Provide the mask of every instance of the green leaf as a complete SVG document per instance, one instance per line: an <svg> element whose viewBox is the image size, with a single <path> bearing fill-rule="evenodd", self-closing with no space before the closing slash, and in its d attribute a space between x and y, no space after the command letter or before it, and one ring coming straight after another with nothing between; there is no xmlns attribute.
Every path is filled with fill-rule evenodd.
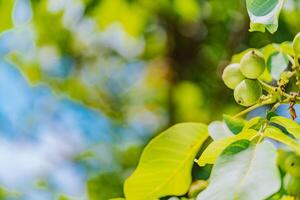
<svg viewBox="0 0 300 200"><path fill-rule="evenodd" d="M279 172L276 165L276 148L269 142L265 141L257 145L250 144L250 142L246 140L241 140L234 143L227 148L218 159L212 171L210 179L210 183L206 190L205 190L198 195L197 200L215 200L226 199L230 200L234 199L243 200L262 200L276 192L280 189L281 183Z"/></svg>
<svg viewBox="0 0 300 200"><path fill-rule="evenodd" d="M283 71L288 67L289 61L287 55L281 52L275 52L268 58L267 63L267 68L273 79L278 80L280 79L280 76Z"/></svg>
<svg viewBox="0 0 300 200"><path fill-rule="evenodd" d="M89 199L89 200L93 200L106 199L115 198L123 195L122 189L122 185L121 174L116 172L108 172L98 175L97 177L89 179L87 182L87 191Z"/></svg>
<svg viewBox="0 0 300 200"><path fill-rule="evenodd" d="M225 122L227 126L233 134L237 134L241 132L245 124L244 120L240 119L234 118L228 115L223 115L224 122Z"/></svg>
<svg viewBox="0 0 300 200"><path fill-rule="evenodd" d="M14 5L14 0L0 0L0 32L2 32L4 30L9 29L13 27L12 14L13 9Z"/></svg>
<svg viewBox="0 0 300 200"><path fill-rule="evenodd" d="M266 136L273 139L278 141L288 146L294 150L295 151L299 153L300 153L300 144L299 144L294 140L287 135L285 134L279 129L275 127L271 126L270 126L266 128L265 132L265 136Z"/></svg>
<svg viewBox="0 0 300 200"><path fill-rule="evenodd" d="M186 193L191 183L191 171L194 159L201 146L208 137L208 131L206 125L199 123L180 123L168 129L152 140L144 149L137 168L131 176L126 180L124 188L125 194L127 200L142 200L157 199L157 198L169 195L182 195Z"/></svg>
<svg viewBox="0 0 300 200"><path fill-rule="evenodd" d="M284 0L246 0L247 9L250 19L250 31L256 31L265 32L265 28L266 29L271 33L277 32L276 31L278 27L278 18L282 7L284 2Z"/></svg>
<svg viewBox="0 0 300 200"><path fill-rule="evenodd" d="M263 125L264 124L268 121L267 120L263 118L260 118L258 122L250 127L249 128L249 129L253 129L254 130L259 131Z"/></svg>
<svg viewBox="0 0 300 200"><path fill-rule="evenodd" d="M246 122L244 127L243 130L246 130L252 128L258 124L260 124L263 119L264 118L259 117L255 117Z"/></svg>
<svg viewBox="0 0 300 200"><path fill-rule="evenodd" d="M204 151L201 155L197 162L199 166L203 166L207 164L214 164L217 159L219 156L223 151L227 147L231 144L237 141L242 139L246 139L250 140L252 138L256 135L257 131L251 129L247 129L240 133L240 134L229 137L222 139L213 141Z"/></svg>
<svg viewBox="0 0 300 200"><path fill-rule="evenodd" d="M296 122L291 119L286 118L281 116L275 116L270 119L270 122L272 122L279 125L283 127L291 134L295 137L295 138L300 139L300 125Z"/></svg>
<svg viewBox="0 0 300 200"><path fill-rule="evenodd" d="M272 117L277 116L278 116L278 114L272 111L267 111L266 118L268 120L270 120Z"/></svg>

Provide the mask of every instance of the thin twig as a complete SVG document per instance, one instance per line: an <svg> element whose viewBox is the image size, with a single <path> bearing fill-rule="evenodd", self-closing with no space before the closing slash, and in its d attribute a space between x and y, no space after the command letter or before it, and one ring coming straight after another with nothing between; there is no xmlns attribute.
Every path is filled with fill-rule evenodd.
<svg viewBox="0 0 300 200"><path fill-rule="evenodd" d="M268 92L275 92L276 87L270 85L261 80L258 79L259 83L262 85L263 89L267 91Z"/></svg>
<svg viewBox="0 0 300 200"><path fill-rule="evenodd" d="M270 104L274 103L276 100L274 100L271 98L269 99L268 99L260 103L258 103L240 112L233 117L236 118L237 118L244 115L253 110L259 107Z"/></svg>

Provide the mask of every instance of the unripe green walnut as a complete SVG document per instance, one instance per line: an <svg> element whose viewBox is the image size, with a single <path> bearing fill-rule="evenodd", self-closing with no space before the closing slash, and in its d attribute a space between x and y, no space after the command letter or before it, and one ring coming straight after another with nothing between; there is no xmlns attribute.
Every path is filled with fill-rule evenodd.
<svg viewBox="0 0 300 200"><path fill-rule="evenodd" d="M242 81L245 79L245 78L241 72L240 69L240 64L236 63L235 63L228 65L224 70L222 76L222 78L225 84L228 88L233 89Z"/></svg>
<svg viewBox="0 0 300 200"><path fill-rule="evenodd" d="M286 172L292 175L292 176L300 178L300 156L293 154L289 156L286 159L285 164L285 168Z"/></svg>
<svg viewBox="0 0 300 200"><path fill-rule="evenodd" d="M295 37L293 41L293 48L296 55L300 55L300 31Z"/></svg>
<svg viewBox="0 0 300 200"><path fill-rule="evenodd" d="M290 195L297 197L300 197L300 178L295 177L288 173L287 173L284 178L284 188L287 192L289 196Z"/></svg>
<svg viewBox="0 0 300 200"><path fill-rule="evenodd" d="M285 163L287 159L290 155L293 155L293 152L282 150L284 149L279 149L277 152L277 164L280 168L282 170L286 171L285 168Z"/></svg>
<svg viewBox="0 0 300 200"><path fill-rule="evenodd" d="M260 52L254 50L245 54L244 56L241 60L241 71L243 75L247 78L252 79L256 79L263 74L264 71L266 66L264 57L263 56Z"/></svg>
<svg viewBox="0 0 300 200"><path fill-rule="evenodd" d="M240 84L239 82L238 86L234 89L234 97L237 103L244 106L250 106L254 104L255 104L262 94L262 89L257 80L244 79Z"/></svg>

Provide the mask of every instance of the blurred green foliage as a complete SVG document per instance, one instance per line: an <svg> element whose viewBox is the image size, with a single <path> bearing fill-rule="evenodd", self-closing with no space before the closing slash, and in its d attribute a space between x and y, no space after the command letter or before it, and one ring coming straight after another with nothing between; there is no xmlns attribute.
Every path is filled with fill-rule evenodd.
<svg viewBox="0 0 300 200"><path fill-rule="evenodd" d="M113 172L111 173L103 173L96 177L91 179L87 182L88 192L89 199L92 200L106 199L115 198L120 196L124 196L123 194L122 187L123 185L120 179L121 178L118 173Z"/></svg>
<svg viewBox="0 0 300 200"><path fill-rule="evenodd" d="M12 28L13 24L12 20L12 16L11 16L13 8L14 2L14 0L1 0L0 3L0 17L1 21L0 26L0 32L7 29Z"/></svg>

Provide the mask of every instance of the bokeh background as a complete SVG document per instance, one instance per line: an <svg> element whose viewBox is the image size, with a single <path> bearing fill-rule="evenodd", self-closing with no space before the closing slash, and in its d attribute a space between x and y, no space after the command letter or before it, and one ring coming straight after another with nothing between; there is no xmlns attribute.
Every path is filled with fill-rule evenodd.
<svg viewBox="0 0 300 200"><path fill-rule="evenodd" d="M244 0L51 0L0 0L0 200L50 200L54 199L67 200L105 200L110 198L123 196L122 183L135 167L143 146L154 136L174 123L186 121L198 121L206 123L223 118L222 113L233 114L242 109L235 103L230 90L226 88L221 79L222 70L230 61L232 55L250 47L259 48L272 42L281 42L292 39L296 33L300 31L300 0L286 0L285 6L281 14L278 31L272 35L268 33L248 33L249 23Z"/></svg>

